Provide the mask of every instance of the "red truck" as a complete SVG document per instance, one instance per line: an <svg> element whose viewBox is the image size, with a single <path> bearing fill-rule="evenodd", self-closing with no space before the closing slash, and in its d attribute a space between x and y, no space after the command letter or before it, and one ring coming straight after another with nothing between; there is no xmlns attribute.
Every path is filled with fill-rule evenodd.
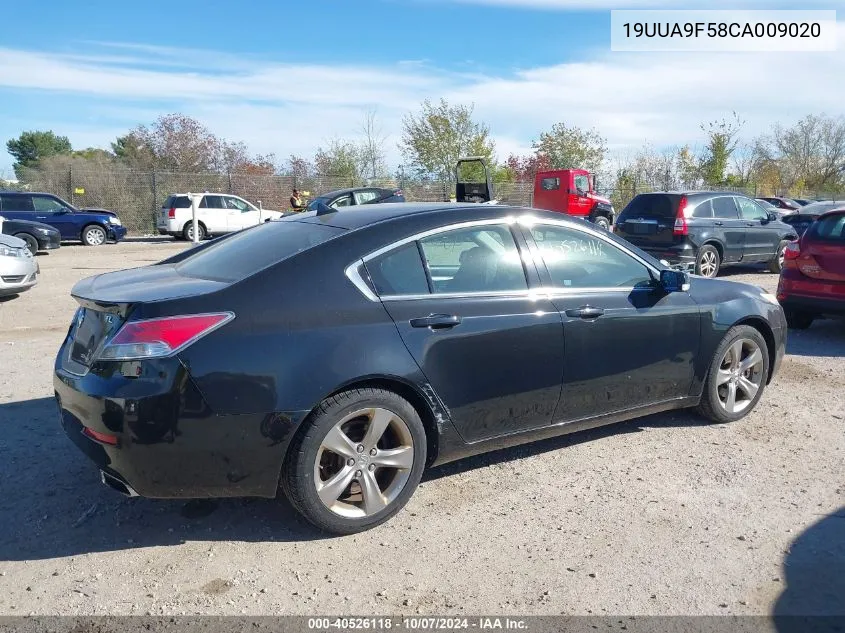
<svg viewBox="0 0 845 633"><path fill-rule="evenodd" d="M534 208L559 212L588 220L609 231L614 219L614 210L610 201L595 192L594 178L588 171L581 169L560 169L540 172L535 175L533 205Z"/></svg>
<svg viewBox="0 0 845 633"><path fill-rule="evenodd" d="M614 220L615 214L611 201L595 193L595 178L585 169L558 169L539 172L535 176L533 200L533 208L558 212L586 219L609 231ZM485 160L479 157L469 157L458 160L456 171L456 201L460 202L495 203L491 178Z"/></svg>

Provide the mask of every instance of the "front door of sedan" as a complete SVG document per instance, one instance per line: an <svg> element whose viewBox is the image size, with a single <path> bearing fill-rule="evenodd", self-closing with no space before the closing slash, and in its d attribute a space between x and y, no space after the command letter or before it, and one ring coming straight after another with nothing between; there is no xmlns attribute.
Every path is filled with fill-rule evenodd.
<svg viewBox="0 0 845 633"><path fill-rule="evenodd" d="M619 411L628 410L686 397L692 384L695 359L700 347L700 309L687 292L665 292L654 279L658 275L640 259L611 240L573 226L550 224L527 225L525 232L553 302L562 315L565 351L561 399L554 417L555 422L573 422Z"/></svg>
<svg viewBox="0 0 845 633"><path fill-rule="evenodd" d="M471 442L549 425L560 395L563 361L563 335L560 314L547 298L533 296L526 281L527 272L536 286L536 270L525 269L509 224L482 222L405 243L366 262L367 269L385 307L393 319L404 342L434 390L451 414L452 421L464 440Z"/></svg>
<svg viewBox="0 0 845 633"><path fill-rule="evenodd" d="M780 239L780 231L769 219L768 213L759 205L750 199L737 196L735 199L746 229L745 235L744 260L753 261L769 261L776 254Z"/></svg>

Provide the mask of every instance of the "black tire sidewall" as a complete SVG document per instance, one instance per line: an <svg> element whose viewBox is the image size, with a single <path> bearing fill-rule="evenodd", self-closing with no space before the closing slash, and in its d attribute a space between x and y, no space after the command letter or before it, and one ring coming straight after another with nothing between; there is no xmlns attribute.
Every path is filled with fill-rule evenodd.
<svg viewBox="0 0 845 633"><path fill-rule="evenodd" d="M733 422L743 418L753 411L763 394L769 377L770 361L768 348L764 336L756 329L747 325L740 325L730 329L718 347L711 361L702 396L704 414L713 421L723 423ZM754 340L758 345L763 356L763 375L760 387L751 404L743 411L737 414L728 414L722 407L718 397L716 379L722 359L730 346L739 338L748 338Z"/></svg>
<svg viewBox="0 0 845 633"><path fill-rule="evenodd" d="M711 278L716 278L721 268L721 258L717 249L713 246L709 244L704 244L698 251L696 255L696 262L695 266L696 274L701 275L700 269L701 259L704 252L713 252L716 258L716 269Z"/></svg>
<svg viewBox="0 0 845 633"><path fill-rule="evenodd" d="M28 248L33 255L37 254L39 247L38 241L35 237L30 234L26 233L21 233L14 236L26 242Z"/></svg>
<svg viewBox="0 0 845 633"><path fill-rule="evenodd" d="M317 527L327 532L338 534L352 534L374 527L388 520L403 508L418 486L426 463L427 439L424 426L415 408L402 397L390 391L366 388L343 392L324 401L303 425L292 443L282 474L281 487L292 504L308 520ZM414 463L404 488L394 502L377 514L362 518L348 518L339 516L327 508L318 497L314 477L314 465L320 445L327 432L343 417L356 410L370 407L379 407L391 410L402 418L410 430L414 443Z"/></svg>
<svg viewBox="0 0 845 633"><path fill-rule="evenodd" d="M605 230L609 230L611 225L610 221L606 217L602 216L598 216L594 218L593 223Z"/></svg>

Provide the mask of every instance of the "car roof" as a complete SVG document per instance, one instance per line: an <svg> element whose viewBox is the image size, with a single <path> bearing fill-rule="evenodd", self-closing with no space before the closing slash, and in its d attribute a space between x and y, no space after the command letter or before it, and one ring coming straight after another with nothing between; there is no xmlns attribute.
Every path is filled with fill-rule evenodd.
<svg viewBox="0 0 845 633"><path fill-rule="evenodd" d="M304 212L287 216L275 221L300 221L323 224L352 231L387 221L424 214L429 216L442 214L445 218L450 214L458 215L456 222L472 221L474 216L483 219L490 218L492 212L501 211L504 218L508 213L523 215L529 215L541 219L571 222L575 226L583 226L584 220L553 211L499 204L458 203L416 202L414 203L386 203L375 205L362 205L347 207L317 216L316 211ZM444 221L444 227L449 222Z"/></svg>
<svg viewBox="0 0 845 633"><path fill-rule="evenodd" d="M670 191L663 191L643 192L636 195L663 195L688 196L735 196L748 197L748 195L740 192L728 191L716 191L694 190L674 190Z"/></svg>
<svg viewBox="0 0 845 633"><path fill-rule="evenodd" d="M359 191L377 189L375 190L390 191L398 188L389 188L374 186L366 186L362 187L356 187L336 190L323 193L314 198L321 198L352 193Z"/></svg>

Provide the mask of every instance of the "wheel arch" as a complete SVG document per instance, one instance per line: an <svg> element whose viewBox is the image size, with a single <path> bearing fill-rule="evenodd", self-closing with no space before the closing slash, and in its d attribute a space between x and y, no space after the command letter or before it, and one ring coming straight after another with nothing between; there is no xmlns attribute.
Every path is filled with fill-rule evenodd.
<svg viewBox="0 0 845 633"><path fill-rule="evenodd" d="M717 251L719 255L720 259L720 266L725 263L724 259L724 255L725 249L723 244L717 238L713 237L709 237L705 239L699 247L699 249L705 246L713 246Z"/></svg>
<svg viewBox="0 0 845 633"><path fill-rule="evenodd" d="M425 429L427 442L427 451L426 466L430 465L438 457L440 446L440 425L446 414L445 409L436 397L432 388L427 385L425 390L400 377L384 375L373 375L344 383L322 397L309 411L296 431L297 434L304 428L317 409L324 400L345 391L364 388L380 389L392 392L407 400L419 415ZM285 452L285 461L292 443L291 442Z"/></svg>
<svg viewBox="0 0 845 633"><path fill-rule="evenodd" d="M81 240L84 235L85 231L90 227L95 226L101 229L106 233L106 237L108 238L108 229L105 224L97 220L92 220L85 223L82 227L79 234Z"/></svg>
<svg viewBox="0 0 845 633"><path fill-rule="evenodd" d="M750 316L737 321L732 327L744 325L750 326L760 332L765 341L769 358L768 362L767 385L771 382L775 364L776 348L775 338L772 329L763 317Z"/></svg>
<svg viewBox="0 0 845 633"><path fill-rule="evenodd" d="M614 214L613 207L603 203L597 202L590 211L589 216L590 221L593 221L595 217L602 216L607 218L612 225L614 222Z"/></svg>
<svg viewBox="0 0 845 633"><path fill-rule="evenodd" d="M203 231L204 231L207 237L209 234L207 227L202 220L197 219L197 224L203 227ZM182 235L186 231L188 226L192 224L193 220L192 219L187 221L183 224L182 231Z"/></svg>
<svg viewBox="0 0 845 633"><path fill-rule="evenodd" d="M25 235L29 237L36 241L39 251L41 247L41 243L38 237L27 231L19 231L12 236L17 237L20 239L25 239L19 236Z"/></svg>

